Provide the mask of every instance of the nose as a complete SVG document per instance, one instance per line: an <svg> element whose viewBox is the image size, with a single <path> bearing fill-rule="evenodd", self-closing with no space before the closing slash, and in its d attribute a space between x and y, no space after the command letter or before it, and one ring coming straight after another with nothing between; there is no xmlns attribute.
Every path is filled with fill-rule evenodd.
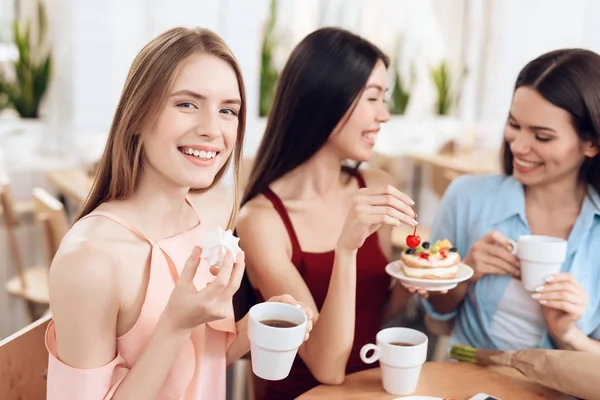
<svg viewBox="0 0 600 400"><path fill-rule="evenodd" d="M531 144L530 142L531 138L523 132L519 132L511 137L507 137L511 151L515 154L520 154L524 155L530 152L531 148Z"/></svg>
<svg viewBox="0 0 600 400"><path fill-rule="evenodd" d="M378 112L377 117L378 122L382 123L387 122L390 118L390 113L388 108L386 104L384 103L383 102Z"/></svg>
<svg viewBox="0 0 600 400"><path fill-rule="evenodd" d="M218 113L212 110L207 110L204 112L199 114L198 121L196 125L195 130L198 135L206 138L210 140L217 138L221 135L221 132Z"/></svg>

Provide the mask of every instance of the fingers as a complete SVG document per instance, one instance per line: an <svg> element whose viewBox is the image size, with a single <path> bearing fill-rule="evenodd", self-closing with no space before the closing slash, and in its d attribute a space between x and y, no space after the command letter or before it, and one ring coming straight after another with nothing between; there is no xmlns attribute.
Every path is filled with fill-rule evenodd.
<svg viewBox="0 0 600 400"><path fill-rule="evenodd" d="M202 249L195 245L193 249L191 255L186 262L178 280L184 282L188 283L192 283L195 276L199 265L202 252Z"/></svg>
<svg viewBox="0 0 600 400"><path fill-rule="evenodd" d="M499 245L508 250L512 247L511 243L503 234L496 230L494 230L489 233L483 237L484 241L489 244L495 244Z"/></svg>
<svg viewBox="0 0 600 400"><path fill-rule="evenodd" d="M401 200L398 198L390 194L377 194L379 195L365 196L363 200L366 204L374 206L387 206L392 207L412 217L412 218L416 218L417 216L411 204Z"/></svg>
<svg viewBox="0 0 600 400"><path fill-rule="evenodd" d="M585 306L580 304L576 304L569 301L562 299L564 300L540 300L539 302L545 307L551 308L555 309L560 310L573 316L577 319L583 315L585 311Z"/></svg>
<svg viewBox="0 0 600 400"><path fill-rule="evenodd" d="M393 218L402 223L407 224L411 226L415 226L419 223L411 216L416 215L410 208L407 213L392 206L370 206L369 213L375 215L387 215Z"/></svg>
<svg viewBox="0 0 600 400"><path fill-rule="evenodd" d="M491 256L501 260L508 264L512 270L513 269L520 270L520 263L517 257L510 252L506 248L493 244L484 244L481 249Z"/></svg>
<svg viewBox="0 0 600 400"><path fill-rule="evenodd" d="M532 294L532 298L536 299L543 305L554 308L573 313L583 313L588 303L588 296L582 287L570 274L557 274L562 276L557 278L560 281L553 281L537 288L536 293ZM569 275L569 277L563 276Z"/></svg>
<svg viewBox="0 0 600 400"><path fill-rule="evenodd" d="M225 289L230 281L234 265L231 254L228 252L225 256L223 262L218 271L216 277L210 284L208 287L221 291Z"/></svg>
<svg viewBox="0 0 600 400"><path fill-rule="evenodd" d="M508 262L500 258L495 256L488 253L483 253L476 256L476 261L480 270L482 265L485 269L479 272L486 274L497 274L501 275L505 274L509 274L516 277L520 277L520 270L516 267ZM484 270L489 268L489 271Z"/></svg>
<svg viewBox="0 0 600 400"><path fill-rule="evenodd" d="M227 296L232 296L236 293L239 288L244 275L245 267L245 254L246 253L242 252L237 255L235 264L233 264L232 272L231 272L228 283L223 292Z"/></svg>
<svg viewBox="0 0 600 400"><path fill-rule="evenodd" d="M368 197L380 195L389 195L410 206L414 206L415 203L410 197L391 185L387 185L384 187L369 187L360 189L358 193L362 196Z"/></svg>
<svg viewBox="0 0 600 400"><path fill-rule="evenodd" d="M565 282L569 282L577 287L581 288L583 291L583 288L579 282L574 278L572 274L568 273L558 273L545 278L546 282L554 284L555 283Z"/></svg>

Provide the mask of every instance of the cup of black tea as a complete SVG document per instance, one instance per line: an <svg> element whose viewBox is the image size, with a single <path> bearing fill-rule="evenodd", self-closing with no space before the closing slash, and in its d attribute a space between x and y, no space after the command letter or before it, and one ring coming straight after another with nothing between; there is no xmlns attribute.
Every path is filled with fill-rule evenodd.
<svg viewBox="0 0 600 400"><path fill-rule="evenodd" d="M416 389L419 380L421 368L426 359L427 354L428 338L424 333L410 328L394 327L381 330L376 337L376 344L365 344L360 351L360 357L365 363L370 364L376 361L380 361L383 389L390 394L403 396L413 393ZM367 356L370 351L374 351L371 355Z"/></svg>
<svg viewBox="0 0 600 400"><path fill-rule="evenodd" d="M307 319L305 313L299 308L288 304L276 302L266 302L255 305L251 308L248 315L248 335L251 345L252 372L259 377L266 380L282 380L288 376L299 347L304 341Z"/></svg>

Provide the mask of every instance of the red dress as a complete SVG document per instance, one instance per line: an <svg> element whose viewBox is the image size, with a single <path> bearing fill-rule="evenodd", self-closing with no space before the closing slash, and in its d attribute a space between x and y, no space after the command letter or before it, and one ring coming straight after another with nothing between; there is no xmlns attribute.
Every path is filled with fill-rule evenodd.
<svg viewBox="0 0 600 400"><path fill-rule="evenodd" d="M377 231L367 238L357 253L357 286L354 342L346 368L346 374L378 366L377 363L368 365L362 362L359 355L361 347L368 343L375 343L376 334L380 330L382 311L389 291L390 279L385 270L388 261L379 245ZM318 310L322 308L328 289L334 261L334 251L311 253L302 251L296 234L284 204L274 192L268 188L262 193L270 201L282 219L291 241L293 251L291 260L300 273L312 295ZM293 399L319 384L298 355L289 376L281 381L259 381L256 386L262 388L258 394L258 400L286 400ZM366 186L363 177L357 172L355 176L361 188ZM260 293L256 294L262 302Z"/></svg>

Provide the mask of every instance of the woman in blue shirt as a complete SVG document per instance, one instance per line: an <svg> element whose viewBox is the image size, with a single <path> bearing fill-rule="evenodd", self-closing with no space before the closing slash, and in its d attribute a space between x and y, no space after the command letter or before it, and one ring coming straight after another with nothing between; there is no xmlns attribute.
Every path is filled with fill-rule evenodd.
<svg viewBox="0 0 600 400"><path fill-rule="evenodd" d="M450 343L497 349L558 348L600 353L600 177L600 55L582 49L565 49L545 54L527 64L518 76L504 134L503 165L505 176L465 176L457 179L449 186L436 216L431 236L433 240L449 238L475 272L473 278L446 294L434 294L422 303L433 319L455 321ZM509 252L509 239L515 240L525 234L537 234L565 238L568 242L567 256L560 273L551 277L533 294L526 291L520 281L519 260Z"/></svg>

